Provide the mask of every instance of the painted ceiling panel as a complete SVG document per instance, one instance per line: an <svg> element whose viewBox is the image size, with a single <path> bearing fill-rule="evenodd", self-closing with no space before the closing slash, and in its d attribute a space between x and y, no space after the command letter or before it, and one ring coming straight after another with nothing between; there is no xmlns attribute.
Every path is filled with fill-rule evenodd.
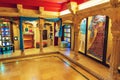
<svg viewBox="0 0 120 80"><path fill-rule="evenodd" d="M16 9L17 4L22 4L23 6L23 8L30 9L35 9L36 10L40 7L44 7L45 9L46 10L53 11L57 12L63 10L67 8L66 4L67 6L67 3L71 2L69 1L74 1L78 3L79 4L83 3L84 2L89 0L0 0L0 7L15 7Z"/></svg>
<svg viewBox="0 0 120 80"><path fill-rule="evenodd" d="M16 8L17 7L16 4L10 4L4 3L0 3L0 7L5 7Z"/></svg>
<svg viewBox="0 0 120 80"><path fill-rule="evenodd" d="M42 1L50 2L57 3L62 3L70 1L68 0L39 0Z"/></svg>

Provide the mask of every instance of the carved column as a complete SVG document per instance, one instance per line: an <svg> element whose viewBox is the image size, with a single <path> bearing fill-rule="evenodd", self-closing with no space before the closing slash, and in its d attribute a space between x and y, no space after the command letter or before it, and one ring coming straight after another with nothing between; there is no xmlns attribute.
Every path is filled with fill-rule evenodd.
<svg viewBox="0 0 120 80"><path fill-rule="evenodd" d="M113 37L113 50L111 51L113 51L111 55L110 62L110 67L109 71L110 71L109 79L106 80L118 80L118 76L119 72L118 74L118 68L120 64L120 18L119 13L117 14L116 12L116 17L114 16L112 20L112 25L111 30Z"/></svg>
<svg viewBox="0 0 120 80"><path fill-rule="evenodd" d="M40 53L44 52L43 51L43 31L44 23L44 19L40 19L39 22L40 25L39 26L40 38Z"/></svg>
<svg viewBox="0 0 120 80"><path fill-rule="evenodd" d="M61 40L61 37L58 37L58 47L60 51ZM59 29L60 29L60 22L58 20L57 24Z"/></svg>
<svg viewBox="0 0 120 80"><path fill-rule="evenodd" d="M78 45L79 41L78 43L79 39L78 41L79 31L79 24L78 20L79 22L76 12L77 14L78 8L78 6L76 2L71 2L69 3L68 4L68 8L70 12L71 12L73 17L73 21L74 33L74 39L75 37L74 41L75 45L74 52L74 59L76 60L80 59L78 57L78 51L79 47L78 49L79 43Z"/></svg>
<svg viewBox="0 0 120 80"><path fill-rule="evenodd" d="M79 30L80 32L79 25L79 21L77 15L74 15L73 20L74 33L74 41L75 45L74 52L74 59L76 60L80 59L78 57L79 43Z"/></svg>

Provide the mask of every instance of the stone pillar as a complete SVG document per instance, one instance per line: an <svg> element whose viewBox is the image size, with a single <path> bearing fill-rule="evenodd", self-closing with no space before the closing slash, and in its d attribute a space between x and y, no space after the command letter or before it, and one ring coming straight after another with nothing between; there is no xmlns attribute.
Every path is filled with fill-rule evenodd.
<svg viewBox="0 0 120 80"><path fill-rule="evenodd" d="M58 37L58 47L60 51L61 40L61 37ZM59 29L60 29L60 22L58 20L57 24Z"/></svg>
<svg viewBox="0 0 120 80"><path fill-rule="evenodd" d="M78 21L77 16L78 15L74 15L73 20L74 33L74 44L75 42L74 51L74 59L76 60L80 59L78 57L79 43L79 30L80 32L79 23L80 18Z"/></svg>
<svg viewBox="0 0 120 80"><path fill-rule="evenodd" d="M109 68L110 73L109 78L106 80L118 80L118 76L119 72L118 74L118 68L120 64L120 18L118 17L113 16L115 17L112 19L112 25L111 30L113 37L113 48L110 60L110 70Z"/></svg>
<svg viewBox="0 0 120 80"><path fill-rule="evenodd" d="M40 25L39 26L40 38L40 53L44 52L43 51L43 31L44 23L44 19L40 19L39 22Z"/></svg>
<svg viewBox="0 0 120 80"><path fill-rule="evenodd" d="M74 51L74 27L72 23L71 25L71 37L72 35L71 40L71 50Z"/></svg>
<svg viewBox="0 0 120 80"><path fill-rule="evenodd" d="M74 48L75 46L74 51L74 59L76 60L80 59L78 57L78 51L79 47L78 49L79 43L78 45L79 41L78 43L79 30L79 24L78 20L79 22L76 12L77 14L78 8L78 6L76 2L72 2L68 3L68 8L71 13L73 17L73 21L74 33L74 39L75 37L74 42L75 44Z"/></svg>
<svg viewBox="0 0 120 80"><path fill-rule="evenodd" d="M77 31L75 31L74 34L75 34L74 38L75 38L74 42L75 42L74 55L74 59L76 60L80 59L78 57L78 44L79 46L78 41L79 32Z"/></svg>

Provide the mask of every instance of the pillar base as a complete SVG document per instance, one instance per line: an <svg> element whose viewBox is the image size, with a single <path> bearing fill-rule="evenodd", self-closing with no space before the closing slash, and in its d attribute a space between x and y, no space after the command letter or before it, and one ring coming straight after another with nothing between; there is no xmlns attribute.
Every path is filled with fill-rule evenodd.
<svg viewBox="0 0 120 80"><path fill-rule="evenodd" d="M24 56L25 55L24 51L21 51L21 55Z"/></svg>
<svg viewBox="0 0 120 80"><path fill-rule="evenodd" d="M43 53L43 50L40 50L39 53Z"/></svg>
<svg viewBox="0 0 120 80"><path fill-rule="evenodd" d="M107 77L106 76L105 80L120 80L120 75L118 71L118 69L115 69L111 68L110 70L109 68L109 73Z"/></svg>
<svg viewBox="0 0 120 80"><path fill-rule="evenodd" d="M75 53L73 59L75 60L79 60L79 56L76 54Z"/></svg>

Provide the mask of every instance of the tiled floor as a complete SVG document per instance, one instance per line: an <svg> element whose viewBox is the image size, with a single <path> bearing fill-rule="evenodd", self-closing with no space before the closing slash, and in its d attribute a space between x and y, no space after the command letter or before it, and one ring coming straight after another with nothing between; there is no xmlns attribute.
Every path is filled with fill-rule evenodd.
<svg viewBox="0 0 120 80"><path fill-rule="evenodd" d="M73 63L63 61L62 59L54 56L42 56L44 57L40 56L42 57L31 58L29 59L24 58L24 60L19 59L19 60L15 61L17 60L11 62L3 63L2 65L4 69L1 70L3 71L0 71L0 80L99 80L97 79L92 75L87 72L79 67L78 69L74 64L71 64Z"/></svg>
<svg viewBox="0 0 120 80"><path fill-rule="evenodd" d="M79 59L80 60L76 61L84 67L91 71L92 74L92 72L104 78L108 77L109 75L109 68L104 66L104 65L101 64L83 55L79 54ZM58 51L67 56L71 58L72 60L74 56L74 51L70 51L69 49L58 49L58 47L56 47L50 46L52 47L47 47L43 49L44 53L51 52L53 52ZM25 51L25 55L36 54L40 54L39 51L39 49L34 49L36 48L32 49L26 49ZM11 55L4 55L0 56L0 58L10 57L15 56L20 56L21 55L19 50L16 50L15 53L14 53Z"/></svg>

